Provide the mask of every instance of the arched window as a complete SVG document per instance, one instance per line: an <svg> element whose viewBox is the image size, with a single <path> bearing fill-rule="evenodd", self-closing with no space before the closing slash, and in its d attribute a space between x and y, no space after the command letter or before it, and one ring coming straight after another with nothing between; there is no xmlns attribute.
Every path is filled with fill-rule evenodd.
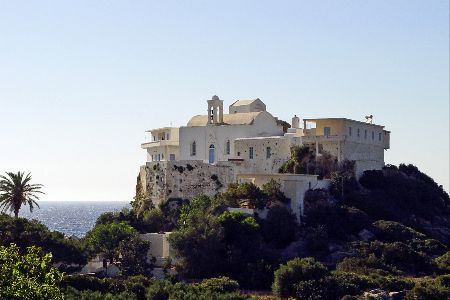
<svg viewBox="0 0 450 300"><path fill-rule="evenodd" d="M212 143L209 147L209 163L212 164L215 162L215 147Z"/></svg>
<svg viewBox="0 0 450 300"><path fill-rule="evenodd" d="M194 142L196 141L192 142L190 152L191 152L191 156L195 156L196 154L196 142Z"/></svg>
<svg viewBox="0 0 450 300"><path fill-rule="evenodd" d="M230 146L230 140L227 140L226 143L225 147L225 151L226 155L229 155L231 151Z"/></svg>

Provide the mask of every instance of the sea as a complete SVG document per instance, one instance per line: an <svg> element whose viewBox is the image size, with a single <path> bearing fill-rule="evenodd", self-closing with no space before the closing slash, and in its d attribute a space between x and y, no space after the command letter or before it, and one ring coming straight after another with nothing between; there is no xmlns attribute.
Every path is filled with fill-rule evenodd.
<svg viewBox="0 0 450 300"><path fill-rule="evenodd" d="M19 216L29 219L35 219L47 226L50 230L62 232L68 236L75 236L79 238L83 237L94 226L97 219L102 213L116 211L120 211L125 208L131 208L130 202L124 201L38 201L40 208L35 208L31 214L29 210L29 207L25 206L20 210Z"/></svg>

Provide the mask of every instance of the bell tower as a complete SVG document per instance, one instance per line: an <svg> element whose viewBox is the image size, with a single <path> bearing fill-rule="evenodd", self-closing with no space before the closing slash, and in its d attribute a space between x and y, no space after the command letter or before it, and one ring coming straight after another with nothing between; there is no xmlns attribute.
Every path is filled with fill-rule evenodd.
<svg viewBox="0 0 450 300"><path fill-rule="evenodd" d="M223 100L220 100L218 96L214 95L211 100L207 100L208 106L208 124L222 124L223 122Z"/></svg>

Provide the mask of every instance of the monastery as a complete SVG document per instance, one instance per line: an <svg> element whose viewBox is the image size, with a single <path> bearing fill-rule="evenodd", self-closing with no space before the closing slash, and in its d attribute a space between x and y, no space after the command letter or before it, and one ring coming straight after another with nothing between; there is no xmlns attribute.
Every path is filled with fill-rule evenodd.
<svg viewBox="0 0 450 300"><path fill-rule="evenodd" d="M342 118L300 119L296 114L292 119L291 127L287 128L286 123L279 120L266 110L266 106L260 99L248 100L237 100L229 106L228 113L224 113L223 100L214 95L211 100L207 100L207 114L194 116L182 128L168 127L148 130L150 141L141 144L147 153L147 164L141 167L138 182L142 209L151 204L155 205L170 198L183 199L190 199L200 193L212 195L226 188L228 184L235 182L252 182L260 186L273 178L280 183L286 196L291 199L291 208L300 220L303 210L303 196L308 189L322 188L327 186L327 180L319 180L317 175L299 174L280 174L279 169L290 157L290 147L297 145L308 145L318 158L326 152L340 162L347 160L355 162L355 175L360 176L365 170L380 169L384 166L384 150L389 149L390 132L385 130L383 126L372 124L371 118L364 122Z"/></svg>

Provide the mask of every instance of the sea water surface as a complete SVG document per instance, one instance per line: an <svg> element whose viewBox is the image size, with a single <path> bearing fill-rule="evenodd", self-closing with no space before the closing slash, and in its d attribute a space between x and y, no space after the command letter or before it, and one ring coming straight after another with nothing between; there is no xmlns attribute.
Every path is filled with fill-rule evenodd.
<svg viewBox="0 0 450 300"><path fill-rule="evenodd" d="M20 211L19 216L31 219L36 219L48 227L52 231L59 231L69 236L83 237L94 225L97 218L104 212L119 211L125 208L130 208L130 203L126 201L38 201L40 208L41 209L35 208L31 214L29 208L24 206Z"/></svg>

